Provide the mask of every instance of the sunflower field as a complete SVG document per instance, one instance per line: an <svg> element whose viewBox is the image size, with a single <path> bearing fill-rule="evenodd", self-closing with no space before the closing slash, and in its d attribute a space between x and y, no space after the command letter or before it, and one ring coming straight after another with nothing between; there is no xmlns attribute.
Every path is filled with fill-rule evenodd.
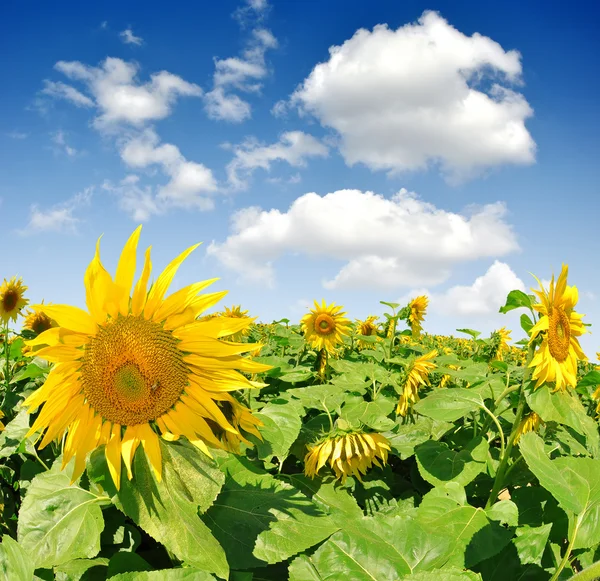
<svg viewBox="0 0 600 581"><path fill-rule="evenodd" d="M99 245L83 277L87 307L28 302L26 282L14 276L0 284L0 387L2 422L0 434L0 578L12 581L211 581L517 581L590 580L600 578L600 371L587 359L577 339L588 329L577 309L578 289L567 284L568 268L530 294L512 290L500 312L519 309L522 331L502 328L485 337L473 329L459 329L455 338L427 333L427 296L415 297L407 306L385 302L386 316L355 320L338 305L317 301L300 321L260 322L241 306L220 306L226 292L203 292L214 280L201 281L169 294L176 271L195 246L185 251L153 278L150 251L136 264L140 227L128 239L113 277L101 264ZM527 337L511 345L511 332Z"/></svg>

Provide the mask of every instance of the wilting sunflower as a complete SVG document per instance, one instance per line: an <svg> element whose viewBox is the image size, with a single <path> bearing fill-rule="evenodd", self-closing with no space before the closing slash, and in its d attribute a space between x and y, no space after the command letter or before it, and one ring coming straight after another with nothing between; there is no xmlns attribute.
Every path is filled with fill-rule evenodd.
<svg viewBox="0 0 600 581"><path fill-rule="evenodd" d="M241 305L235 305L230 308L229 307L225 307L223 312L219 313L219 315L228 318L233 318L246 319L250 322L252 322L256 319L248 317L248 310L241 311ZM228 337L228 340L233 341L241 341L241 339L249 334L249 326L245 326L242 330Z"/></svg>
<svg viewBox="0 0 600 581"><path fill-rule="evenodd" d="M419 337L422 330L422 322L425 316L428 303L428 298L426 295L422 295L415 298L409 303L410 313L408 318L408 322L414 337Z"/></svg>
<svg viewBox="0 0 600 581"><path fill-rule="evenodd" d="M538 414L532 411L524 417L518 425L514 441L515 445L517 443L523 434L533 431L538 431L540 425L545 425Z"/></svg>
<svg viewBox="0 0 600 581"><path fill-rule="evenodd" d="M328 461L330 467L334 470L336 477L344 483L348 475L355 476L362 481L361 475L366 474L367 470L374 464L379 467L383 465L378 461L378 457L384 465L387 461L388 452L391 448L388 440L379 433L366 433L358 430L352 433L329 436L309 446L309 451L305 457L305 474L313 479Z"/></svg>
<svg viewBox="0 0 600 581"><path fill-rule="evenodd" d="M574 308L578 301L578 291L576 287L567 285L568 266L564 264L555 286L553 275L547 292L541 282L535 277L542 290L531 289L539 298L541 302L532 306L542 317L531 330L530 344L541 334L542 341L529 366L533 368L532 379L536 381L536 388L546 382L555 382L556 390L565 389L569 386L574 387L577 382L577 360L588 360L580 347L577 337L586 332L582 319L583 315L575 312Z"/></svg>
<svg viewBox="0 0 600 581"><path fill-rule="evenodd" d="M356 328L356 332L358 335L369 336L378 336L378 328L374 321L379 317L375 316L369 316L363 321L357 321ZM373 344L363 340L364 339L358 339L357 344L358 349L366 349L373 348Z"/></svg>
<svg viewBox="0 0 600 581"><path fill-rule="evenodd" d="M21 278L12 277L8 282L5 278L2 285L0 285L0 320L6 325L10 319L15 322L20 311L28 303L28 299L24 298L24 293L28 287L24 285Z"/></svg>
<svg viewBox="0 0 600 581"><path fill-rule="evenodd" d="M120 485L122 456L130 480L133 456L140 442L157 477L161 478L162 464L158 431L169 441L184 436L201 450L210 455L208 447L232 448L223 432L229 437L243 439L243 430L255 433L256 420L250 418L250 412L235 402L228 392L264 385L249 380L238 371L257 373L271 368L239 355L254 348L256 344L223 342L219 339L242 330L250 321L220 317L203 322L195 319L227 293L198 294L216 279L194 283L164 298L168 288L182 262L198 245L190 247L168 265L148 291L147 287L151 271L150 248L146 252L142 272L130 295L136 268L136 252L141 226L128 239L121 255L114 280L101 264L98 243L95 256L85 274L86 301L89 312L67 305L40 305L34 306L57 322L57 327L49 329L28 344L47 345L35 354L55 364L42 387L24 402L32 410L41 406L41 410L28 435L45 430L40 448L67 432L63 450L63 468L75 456L73 481L82 474L87 453L104 443L108 468L118 489Z"/></svg>
<svg viewBox="0 0 600 581"><path fill-rule="evenodd" d="M437 366L432 360L438 355L438 350L433 351L415 358L409 365L406 372L406 377L402 395L400 397L396 410L396 414L403 416L407 415L413 404L419 400L418 392L419 386L423 386L428 385L428 380L430 372Z"/></svg>
<svg viewBox="0 0 600 581"><path fill-rule="evenodd" d="M23 328L35 332L37 335L49 329L56 326L56 322L51 319L47 314L36 308L28 310L26 314Z"/></svg>
<svg viewBox="0 0 600 581"><path fill-rule="evenodd" d="M328 306L323 299L321 306L315 301L315 309L312 310L301 319L301 328L305 335L306 341L315 349L325 349L328 353L335 354L337 346L342 344L345 336L349 335L350 329L350 321L343 316L346 312L340 312L343 307L339 306L335 306L335 302Z"/></svg>
<svg viewBox="0 0 600 581"><path fill-rule="evenodd" d="M492 360L497 361L503 361L504 355L510 351L510 347L507 342L511 340L510 330L507 330L504 326L496 331L492 335L492 347L493 351Z"/></svg>

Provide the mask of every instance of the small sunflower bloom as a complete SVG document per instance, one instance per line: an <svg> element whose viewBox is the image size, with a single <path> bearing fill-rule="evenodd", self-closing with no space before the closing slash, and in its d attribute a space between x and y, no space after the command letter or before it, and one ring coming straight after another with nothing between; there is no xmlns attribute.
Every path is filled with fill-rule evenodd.
<svg viewBox="0 0 600 581"><path fill-rule="evenodd" d="M420 336L422 329L422 323L424 319L429 300L426 295L422 295L413 299L409 304L410 311L408 319L408 322L412 332L413 337L417 338Z"/></svg>
<svg viewBox="0 0 600 581"><path fill-rule="evenodd" d="M301 319L301 327L307 342L314 348L319 350L324 349L332 355L336 355L336 348L344 343L344 337L348 336L350 332L350 321L342 315L346 313L341 311L343 307L334 304L327 305L323 299L321 306L315 301L315 309L312 310Z"/></svg>
<svg viewBox="0 0 600 581"><path fill-rule="evenodd" d="M23 328L32 331L38 335L51 328L57 326L55 321L54 321L45 313L41 310L37 309L29 309L25 316Z"/></svg>
<svg viewBox="0 0 600 581"><path fill-rule="evenodd" d="M218 302L227 292L200 294L214 279L192 284L167 296L167 291L180 265L198 245L188 248L168 265L148 290L152 265L148 248L139 280L134 284L140 226L131 235L122 251L114 279L105 269L100 260L99 244L84 277L88 312L70 305L39 305L33 306L58 323L27 343L31 346L44 345L35 355L54 364L43 385L23 402L30 410L41 409L26 438L39 431L43 434L40 449L66 434L63 450L63 468L75 457L73 482L83 473L87 454L103 444L109 471L116 487L120 488L122 460L131 481L134 456L140 443L158 480L162 477L162 461L159 433L166 441L184 437L210 457L209 447L228 448L222 437L222 430L242 440L241 430L254 424L243 410L239 412L228 392L263 386L246 378L241 372L255 374L271 368L239 355L257 348L256 344L227 342L220 340L244 329L251 321L221 317L199 322L198 316ZM223 401L233 407L233 413L225 414Z"/></svg>
<svg viewBox="0 0 600 581"><path fill-rule="evenodd" d="M515 445L520 440L521 436L529 432L534 431L538 432L540 425L545 425L541 418L537 413L532 411L524 417L518 425L514 441Z"/></svg>
<svg viewBox="0 0 600 581"><path fill-rule="evenodd" d="M541 335L542 341L534 355L529 367L533 368L532 378L536 383L536 388L547 382L555 382L555 390L565 390L569 387L575 387L577 380L577 360L587 360L577 338L586 332L582 319L583 315L575 312L574 308L578 301L578 287L567 285L568 266L564 264L555 285L554 275L547 291L539 280L535 277L540 285L541 290L532 289L541 302L532 307L542 316L531 330L530 343Z"/></svg>
<svg viewBox="0 0 600 581"><path fill-rule="evenodd" d="M11 320L15 323L20 311L30 302L23 296L28 287L23 284L22 278L12 277L8 282L5 278L2 285L0 285L0 321L6 324Z"/></svg>
<svg viewBox="0 0 600 581"><path fill-rule="evenodd" d="M376 316L369 316L363 321L357 321L356 326L356 334L364 336L378 336L378 328L375 322L378 317ZM369 349L373 347L373 344L358 338L357 347L359 350L364 349Z"/></svg>
<svg viewBox="0 0 600 581"><path fill-rule="evenodd" d="M329 436L309 446L309 450L305 458L305 474L313 479L327 463L343 484L348 476L354 476L362 482L362 476L374 465L381 467L386 464L388 453L391 449L389 441L379 433L368 433L360 431L339 435Z"/></svg>
<svg viewBox="0 0 600 581"><path fill-rule="evenodd" d="M223 312L218 315L228 318L244 319L252 322L256 319L248 317L248 310L241 310L241 305L233 305L231 308L225 307ZM243 337L247 337L250 331L249 325L238 332L228 337L228 340L236 342L241 341Z"/></svg>
<svg viewBox="0 0 600 581"><path fill-rule="evenodd" d="M510 347L508 343L511 339L511 331L506 329L504 326L496 331L492 334L492 338L494 341L494 348L493 352L492 361L503 361L504 355L510 352Z"/></svg>
<svg viewBox="0 0 600 581"><path fill-rule="evenodd" d="M406 372L406 377L403 391L396 409L396 415L406 416L413 404L419 400L418 391L420 386L429 385L429 375L432 370L436 368L436 364L431 360L438 355L438 350L433 350L428 353L415 358L409 365Z"/></svg>

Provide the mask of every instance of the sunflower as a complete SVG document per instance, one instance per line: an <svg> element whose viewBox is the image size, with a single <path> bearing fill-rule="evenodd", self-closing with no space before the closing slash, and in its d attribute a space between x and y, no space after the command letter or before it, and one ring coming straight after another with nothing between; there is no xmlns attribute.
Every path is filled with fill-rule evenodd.
<svg viewBox="0 0 600 581"><path fill-rule="evenodd" d="M37 334L43 333L45 331L56 326L56 322L51 319L47 314L38 309L28 309L28 312L26 313L23 328L32 331Z"/></svg>
<svg viewBox="0 0 600 581"><path fill-rule="evenodd" d="M367 470L374 464L379 467L383 466L378 459L386 465L388 452L391 448L388 440L379 433L367 433L360 431L340 435L328 436L322 440L308 446L309 451L305 457L305 474L312 478L318 475L319 470L329 461L330 467L334 470L336 477L344 483L349 475L354 476L362 481L361 475L366 474Z"/></svg>
<svg viewBox="0 0 600 581"><path fill-rule="evenodd" d="M0 420L0 431L4 430L5 427L3 423ZM0 410L0 418L3 418L5 414Z"/></svg>
<svg viewBox="0 0 600 581"><path fill-rule="evenodd" d="M520 437L524 434L533 431L538 431L540 425L545 425L541 418L537 413L532 411L524 417L518 425L514 441L515 445L519 441Z"/></svg>
<svg viewBox="0 0 600 581"><path fill-rule="evenodd" d="M422 330L422 322L425 316L428 303L428 297L424 294L413 299L409 304L410 312L408 318L408 322L414 338L419 337Z"/></svg>
<svg viewBox="0 0 600 581"><path fill-rule="evenodd" d="M576 287L567 285L568 266L564 264L555 286L554 275L546 292L541 282L536 278L541 287L540 291L532 289L541 301L532 307L542 316L531 330L530 343L540 336L542 340L529 366L533 368L532 379L536 381L536 388L547 382L555 382L555 390L565 389L569 386L574 387L577 382L577 360L588 360L580 347L577 337L586 332L582 320L583 315L575 312L574 308L578 300L578 291Z"/></svg>
<svg viewBox="0 0 600 581"><path fill-rule="evenodd" d="M5 278L2 285L0 285L0 319L4 324L8 324L9 319L15 322L20 311L29 301L23 296L28 287L23 284L21 277L17 280L14 276L8 282Z"/></svg>
<svg viewBox="0 0 600 581"><path fill-rule="evenodd" d="M419 386L423 385L428 385L428 378L430 373L436 366L432 359L438 355L437 349L415 358L408 366L402 395L400 397L396 410L396 415L406 416L412 407L413 404L419 400L418 391Z"/></svg>
<svg viewBox="0 0 600 581"><path fill-rule="evenodd" d="M241 305L235 305L230 308L229 307L225 307L223 312L217 314L222 317L231 318L246 319L250 322L254 322L255 318L251 318L247 316L248 310L241 311ZM233 341L241 341L243 337L247 337L250 331L248 325L240 331L228 337L228 340Z"/></svg>
<svg viewBox="0 0 600 581"><path fill-rule="evenodd" d="M87 453L103 444L109 470L117 488L120 484L122 456L130 480L132 460L140 442L157 477L161 479L162 463L158 432L168 441L182 436L210 456L208 447L225 448L222 431L242 440L242 431L258 422L248 419L249 412L242 410L235 419L236 405L227 392L264 385L249 380L239 372L258 373L271 368L240 356L257 345L225 342L219 339L243 330L249 321L222 317L203 322L195 319L227 293L198 294L216 279L192 284L164 298L167 290L181 263L198 245L190 247L170 263L147 292L151 270L150 249L146 251L142 272L130 295L136 268L136 254L141 225L135 230L123 248L114 280L101 264L98 241L95 256L84 275L88 312L69 305L38 305L34 306L58 324L27 343L32 346L46 345L35 354L55 364L42 387L24 401L30 410L42 408L28 435L45 430L40 448L67 433L63 450L63 468L75 456L73 482L83 473ZM226 414L223 407L230 404L235 412Z"/></svg>
<svg viewBox="0 0 600 581"><path fill-rule="evenodd" d="M493 352L492 361L503 361L504 354L509 352L510 350L508 343L511 339L510 330L507 330L504 326L496 331L492 335L493 348Z"/></svg>
<svg viewBox="0 0 600 581"><path fill-rule="evenodd" d="M378 330L378 326L373 322L379 317L375 316L369 316L363 321L357 321L356 331L358 335L369 336L377 336ZM358 349L368 349L373 347L373 344L358 338L357 345Z"/></svg>
<svg viewBox="0 0 600 581"><path fill-rule="evenodd" d="M350 321L343 316L346 312L340 312L343 307L337 306L333 303L327 306L323 299L321 306L315 301L315 309L312 310L301 319L301 328L305 335L306 341L315 349L325 349L328 353L335 354L337 346L342 344L345 336L349 335L350 329Z"/></svg>

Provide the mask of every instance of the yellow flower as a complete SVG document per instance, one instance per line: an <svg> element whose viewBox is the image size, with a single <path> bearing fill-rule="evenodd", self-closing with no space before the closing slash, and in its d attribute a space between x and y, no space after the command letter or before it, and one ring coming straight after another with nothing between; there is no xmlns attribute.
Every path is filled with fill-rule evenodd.
<svg viewBox="0 0 600 581"><path fill-rule="evenodd" d="M577 337L586 332L581 319L583 315L575 312L574 308L578 300L578 291L576 287L567 285L568 266L564 264L555 286L553 275L548 293L544 288L541 282L536 278L541 287L541 291L533 290L541 302L532 307L541 314L541 318L531 330L530 343L541 335L542 341L529 366L534 368L532 379L536 381L536 388L546 382L555 382L557 390L575 386L577 382L577 359L587 360L579 344Z"/></svg>
<svg viewBox="0 0 600 581"><path fill-rule="evenodd" d="M344 312L340 312L343 307L339 306L335 306L335 302L328 306L323 299L321 306L315 301L315 309L312 310L301 319L301 328L305 335L306 341L315 349L326 349L330 354L335 354L337 346L342 344L345 336L349 335L350 329L350 322L347 318L343 317Z"/></svg>
<svg viewBox="0 0 600 581"><path fill-rule="evenodd" d="M235 305L230 308L225 306L223 313L219 313L219 316L231 318L244 319L249 321L249 323L253 322L256 318L251 318L247 316L248 310L242 311L240 305ZM243 328L243 329L227 338L232 341L241 341L243 337L247 336L249 333L249 324Z"/></svg>
<svg viewBox="0 0 600 581"><path fill-rule="evenodd" d="M443 374L439 384L439 388L445 388L452 378L453 377L447 374ZM458 370L461 368L458 366L453 364L449 364L447 368L454 370Z"/></svg>
<svg viewBox="0 0 600 581"><path fill-rule="evenodd" d="M3 283L0 287L0 320L6 324L11 318L14 323L20 311L29 301L24 298L24 293L28 287L24 286L21 278L12 277L8 282L5 278Z"/></svg>
<svg viewBox="0 0 600 581"><path fill-rule="evenodd" d="M161 478L162 462L158 432L170 441L182 436L210 456L208 446L227 448L211 424L241 440L244 423L229 421L222 408L224 400L236 407L227 392L264 385L249 380L239 372L258 373L271 368L240 356L258 345L225 342L220 339L242 330L250 321L222 317L198 322L197 317L221 299L227 292L198 294L216 279L192 284L166 297L167 291L181 263L198 245L190 247L168 265L147 291L151 271L150 248L146 252L141 277L134 285L136 254L141 225L130 237L123 249L114 280L101 264L98 243L95 256L85 274L87 311L68 305L35 305L58 324L27 343L32 346L47 345L35 354L55 364L42 387L24 401L31 410L42 408L27 436L40 430L45 432L40 448L67 433L63 450L63 468L75 456L73 482L83 473L87 454L104 443L108 469L118 489L120 485L122 456L130 480L133 457L140 442L157 478Z"/></svg>
<svg viewBox="0 0 600 581"><path fill-rule="evenodd" d="M514 441L515 445L519 441L520 437L524 434L533 431L538 431L540 425L545 425L538 414L534 412L531 412L522 419L517 428L516 435Z"/></svg>
<svg viewBox="0 0 600 581"><path fill-rule="evenodd" d="M510 352L510 347L507 342L511 340L510 330L507 330L504 326L493 333L492 337L495 339L496 344L494 345L495 349L495 352L492 360L503 361L504 354Z"/></svg>
<svg viewBox="0 0 600 581"><path fill-rule="evenodd" d="M305 474L312 478L318 475L319 470L328 462L330 467L334 470L336 477L344 483L348 475L355 476L362 481L361 474L364 475L373 464L381 468L378 458L385 464L390 446L389 441L379 433L366 433L358 431L353 433L329 437L308 446L309 451L305 457Z"/></svg>
<svg viewBox="0 0 600 581"><path fill-rule="evenodd" d="M600 415L600 386L598 386L592 395L592 399L597 402L596 413L597 416Z"/></svg>
<svg viewBox="0 0 600 581"><path fill-rule="evenodd" d="M428 303L428 297L424 294L413 299L409 304L410 312L408 321L412 331L413 337L419 337L422 330L422 322L425 316Z"/></svg>
<svg viewBox="0 0 600 581"><path fill-rule="evenodd" d="M428 378L431 371L436 368L436 364L430 360L434 358L438 355L437 349L416 358L408 366L405 383L402 394L396 409L396 415L406 416L413 404L419 400L418 391L419 386L428 385Z"/></svg>
<svg viewBox="0 0 600 581"><path fill-rule="evenodd" d="M4 430L5 427L3 423L0 420L0 431ZM4 417L5 414L0 410L0 418Z"/></svg>
<svg viewBox="0 0 600 581"><path fill-rule="evenodd" d="M31 309L26 313L23 327L39 334L51 328L56 326L56 322L49 317L42 311L38 309Z"/></svg>
<svg viewBox="0 0 600 581"><path fill-rule="evenodd" d="M358 335L369 336L377 336L378 329L376 324L373 322L379 317L375 316L369 316L363 321L357 321L356 331ZM373 348L373 344L358 338L357 345L358 349L368 349Z"/></svg>

